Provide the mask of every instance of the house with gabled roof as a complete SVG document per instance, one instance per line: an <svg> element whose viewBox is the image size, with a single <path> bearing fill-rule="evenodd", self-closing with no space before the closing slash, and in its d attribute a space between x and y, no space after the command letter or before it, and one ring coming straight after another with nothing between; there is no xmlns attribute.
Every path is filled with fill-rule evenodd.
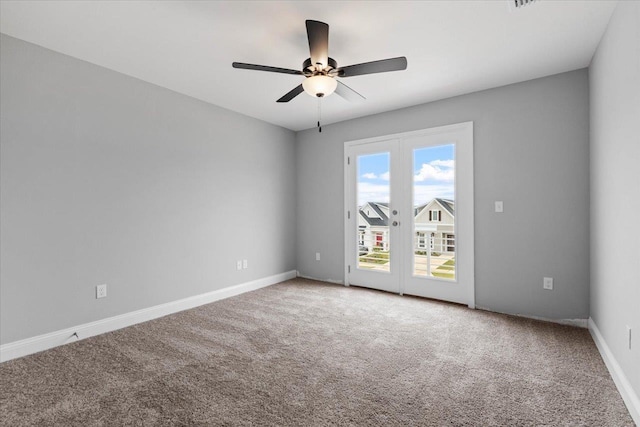
<svg viewBox="0 0 640 427"><path fill-rule="evenodd" d="M416 207L414 211L415 219L415 238L414 249L418 251L423 250L444 253L455 253L455 229L454 225L455 213L455 202L449 199L435 198L427 203ZM388 203L374 202L368 202L359 208L358 225L358 244L362 252L370 252L376 248L383 251L389 250L388 244L389 230L389 208Z"/></svg>
<svg viewBox="0 0 640 427"><path fill-rule="evenodd" d="M388 203L374 202L368 202L359 208L358 221L358 245L361 252L371 252L375 248L384 251L388 251L389 233L389 228L388 224L389 216L389 208Z"/></svg>
<svg viewBox="0 0 640 427"><path fill-rule="evenodd" d="M441 198L436 198L423 205L416 208L415 217L415 249L419 250L423 249L443 253L450 253L455 252L455 203L453 200Z"/></svg>

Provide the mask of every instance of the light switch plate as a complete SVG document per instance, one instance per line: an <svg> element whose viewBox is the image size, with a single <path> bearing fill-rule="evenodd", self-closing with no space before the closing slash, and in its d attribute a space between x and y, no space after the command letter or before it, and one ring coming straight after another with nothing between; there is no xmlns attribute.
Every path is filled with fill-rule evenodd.
<svg viewBox="0 0 640 427"><path fill-rule="evenodd" d="M553 278L549 277L544 277L543 282L543 288L547 290L553 290Z"/></svg>
<svg viewBox="0 0 640 427"><path fill-rule="evenodd" d="M495 212L498 213L502 213L503 211L503 201L495 201Z"/></svg>

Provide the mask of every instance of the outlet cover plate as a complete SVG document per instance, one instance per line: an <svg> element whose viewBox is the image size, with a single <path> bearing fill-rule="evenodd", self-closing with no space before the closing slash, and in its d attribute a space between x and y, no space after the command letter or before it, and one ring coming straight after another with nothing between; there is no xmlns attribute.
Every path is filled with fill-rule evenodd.
<svg viewBox="0 0 640 427"><path fill-rule="evenodd" d="M549 277L544 277L543 282L543 288L547 290L553 290L553 278Z"/></svg>
<svg viewBox="0 0 640 427"><path fill-rule="evenodd" d="M103 298L107 296L107 286L106 284L96 285L96 299Z"/></svg>

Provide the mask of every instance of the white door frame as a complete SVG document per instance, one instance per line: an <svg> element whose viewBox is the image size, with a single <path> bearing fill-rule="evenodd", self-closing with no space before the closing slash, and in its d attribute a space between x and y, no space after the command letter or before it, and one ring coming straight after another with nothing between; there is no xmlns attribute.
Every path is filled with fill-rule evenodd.
<svg viewBox="0 0 640 427"><path fill-rule="evenodd" d="M349 200L354 196L348 179L350 166L348 156L349 149L358 145L391 140L399 140L398 144L402 144L404 140L422 136L436 136L440 134L453 134L457 135L456 150L456 212L462 213L456 216L456 246L457 255L456 264L460 267L458 271L465 271L466 277L460 277L466 285L465 293L453 301L463 303L475 309L474 229L473 157L473 121L454 124L419 130L344 142L344 248L345 252L344 261L344 285L349 287L349 270L348 259L350 252L347 236L349 228ZM457 236L465 236L465 243L457 241ZM403 294L403 274L401 280L400 294ZM353 212L354 217L358 212Z"/></svg>

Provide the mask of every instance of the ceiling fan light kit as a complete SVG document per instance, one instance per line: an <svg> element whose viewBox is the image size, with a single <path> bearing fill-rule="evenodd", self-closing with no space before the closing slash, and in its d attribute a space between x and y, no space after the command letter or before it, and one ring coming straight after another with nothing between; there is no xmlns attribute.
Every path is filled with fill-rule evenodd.
<svg viewBox="0 0 640 427"><path fill-rule="evenodd" d="M328 56L328 38L329 26L325 23L313 20L306 20L306 27L311 57L305 60L301 71L277 67L235 62L231 63L233 67L242 69L273 72L286 74L301 75L306 78L302 83L280 98L276 102L288 102L303 92L319 99L330 95L335 92L343 98L349 101L361 101L365 99L362 95L336 79L336 77L344 78L361 75L403 70L407 69L407 61L405 57L399 57L340 67L334 59ZM318 120L318 128L321 132L320 120Z"/></svg>
<svg viewBox="0 0 640 427"><path fill-rule="evenodd" d="M302 84L305 91L311 96L320 98L328 96L332 94L336 89L338 83L335 78L324 75L315 75L305 79Z"/></svg>

